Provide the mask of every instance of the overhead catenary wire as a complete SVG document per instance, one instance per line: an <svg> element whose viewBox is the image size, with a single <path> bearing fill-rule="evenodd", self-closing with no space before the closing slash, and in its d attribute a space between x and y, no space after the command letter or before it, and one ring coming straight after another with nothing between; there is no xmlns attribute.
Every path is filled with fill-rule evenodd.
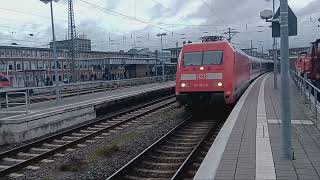
<svg viewBox="0 0 320 180"><path fill-rule="evenodd" d="M212 14L216 16L219 20L220 22L221 20L221 23L225 25L227 28L228 26L223 19L219 17L209 5L203 0L200 1L209 9Z"/></svg>
<svg viewBox="0 0 320 180"><path fill-rule="evenodd" d="M131 20L132 21L140 22L141 23L152 26L153 27L158 29L168 31L166 32L171 32L171 31L167 29L153 24L144 20L143 20L130 16L129 15L114 11L115 10L111 10L107 8L105 8L103 7L89 2L84 0L78 0L81 2L91 6L92 7L93 7L103 12L116 16Z"/></svg>
<svg viewBox="0 0 320 180"><path fill-rule="evenodd" d="M161 28L163 29L169 26L178 26L203 27L227 26L223 18L219 17L216 13L213 8L209 6L210 3L205 2L207 1L201 0L205 5L206 6L210 9L211 13L215 14L215 15L222 23L222 25L216 24L201 24L195 25L197 24L183 23L160 23L162 24L153 23L146 21L142 22L145 24L146 24L150 25L149 28L152 26L150 24L157 26L157 29ZM41 15L36 14L33 12L25 12L17 10L18 11L14 10L6 9L13 12L27 14L29 15L41 17ZM167 38L168 43L173 43L180 40L179 37L175 37L171 39ZM119 14L114 14L114 15L129 19L132 21L137 21L138 23L138 19L134 17L130 16L128 16L132 18L131 19L127 17L120 16ZM20 31L21 30L23 30L23 28L8 27L2 27L5 28L16 29ZM149 39L148 37L148 42L153 42L157 41L157 39ZM239 32L245 33L254 32L252 31L241 31ZM154 2L159 4L159 0L152 0ZM171 29L166 31L170 32L174 31L176 31ZM129 37L128 39L127 39L121 41L130 41ZM312 27L302 27L305 28L314 28ZM42 16L44 18L48 18L50 17ZM109 29L105 29L105 31L110 31ZM145 37L147 36L145 35L140 35ZM120 13L115 11L114 11L116 13ZM91 4L90 7L93 7ZM104 29L102 26L101 29ZM232 24L233 26L236 24ZM191 33L192 35L195 33ZM162 2L160 3L161 5L162 3ZM0 8L0 9L4 9L2 8ZM143 42L146 43L148 43L147 42ZM125 15L127 14L122 14ZM192 37L187 37L190 38Z"/></svg>
<svg viewBox="0 0 320 180"><path fill-rule="evenodd" d="M224 25L226 26L224 27L230 28L228 26L222 18L216 14L214 10L203 0L200 1L210 10L210 12L215 16L216 16L219 21ZM237 36L235 36L237 39L239 43L239 38L238 40Z"/></svg>
<svg viewBox="0 0 320 180"><path fill-rule="evenodd" d="M36 14L29 12L22 11L13 9L5 8L0 8L0 10L11 12L23 14L37 17L48 19L50 19L50 17L46 16L41 16L43 15ZM63 18L59 18L59 17L57 18L56 16L55 20L62 21L68 22Z"/></svg>

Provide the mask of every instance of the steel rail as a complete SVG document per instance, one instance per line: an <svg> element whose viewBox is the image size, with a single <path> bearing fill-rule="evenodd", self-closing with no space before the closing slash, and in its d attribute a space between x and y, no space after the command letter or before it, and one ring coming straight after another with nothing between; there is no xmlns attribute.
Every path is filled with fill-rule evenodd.
<svg viewBox="0 0 320 180"><path fill-rule="evenodd" d="M175 135L175 133L187 125L190 121L193 122L192 120L192 116L191 116L189 117L188 117L182 122L176 126L171 130L147 148L134 158L117 171L109 177L106 179L109 180L122 179L131 170L137 165L141 162L143 161L145 155L152 153L153 150L157 149L157 147L167 139L171 138L170 137ZM216 123L206 131L202 134L204 134L192 149L192 150L185 159L171 179L175 179L180 176L182 171L185 169L191 158L194 158L194 155L207 138L211 133L210 132L216 127L217 123Z"/></svg>
<svg viewBox="0 0 320 180"><path fill-rule="evenodd" d="M118 117L152 105L168 100L168 101L153 108L140 113L131 117L129 117L124 120L102 129L91 133L70 142L62 145L59 147L54 148L49 151L42 153L35 157L32 157L22 162L18 163L0 171L0 177L3 177L9 174L22 170L22 168L35 163L45 158L53 155L58 152L62 151L66 149L82 142L86 140L99 135L106 131L114 129L117 127L150 113L167 106L173 104L175 100L174 96L169 96L164 98L163 98L131 108L116 113L108 116L99 118L96 120L87 124L59 133L25 145L7 151L0 154L0 158L2 159L6 157L11 157L18 154L20 152L24 152L32 148L41 146L45 143L51 142L54 140L62 139L61 138L66 135L71 134L95 125L110 119Z"/></svg>

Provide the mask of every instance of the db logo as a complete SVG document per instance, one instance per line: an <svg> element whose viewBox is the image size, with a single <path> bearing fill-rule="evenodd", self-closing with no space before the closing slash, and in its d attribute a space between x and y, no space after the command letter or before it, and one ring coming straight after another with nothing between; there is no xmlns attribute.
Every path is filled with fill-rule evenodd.
<svg viewBox="0 0 320 180"><path fill-rule="evenodd" d="M198 74L198 79L206 79L206 75L204 74Z"/></svg>

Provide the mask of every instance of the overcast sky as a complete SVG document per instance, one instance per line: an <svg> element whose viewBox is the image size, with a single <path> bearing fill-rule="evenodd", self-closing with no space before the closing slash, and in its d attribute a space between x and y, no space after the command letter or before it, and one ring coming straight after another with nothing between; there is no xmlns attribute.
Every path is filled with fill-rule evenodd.
<svg viewBox="0 0 320 180"><path fill-rule="evenodd" d="M77 33L80 35L85 34L88 38L92 39L93 49L107 51L117 51L121 49L127 50L132 47L147 47L153 50L160 48L160 40L155 34L166 31L167 35L164 39L164 47L175 47L177 40L180 46L183 40L190 40L194 42L204 35L220 35L229 27L233 28L240 32L233 39L233 43L242 48L248 48L252 39L255 46L261 48L262 44L266 50L271 47L271 32L268 23L264 23L259 17L259 12L264 9L272 9L272 0L268 2L264 0L203 0L158 0L74 0L74 5ZM52 38L51 34L50 13L49 5L40 2L40 0L1 0L0 15L0 33L1 45L8 45L12 43L16 43L25 46L45 47ZM319 37L320 33L317 20L320 16L318 9L320 8L320 0L289 0L290 5L298 17L299 36L289 38L291 47L308 46L310 42ZM57 3L54 3L54 9L57 40L65 39L67 34L67 0L61 0ZM276 0L278 6L278 0Z"/></svg>

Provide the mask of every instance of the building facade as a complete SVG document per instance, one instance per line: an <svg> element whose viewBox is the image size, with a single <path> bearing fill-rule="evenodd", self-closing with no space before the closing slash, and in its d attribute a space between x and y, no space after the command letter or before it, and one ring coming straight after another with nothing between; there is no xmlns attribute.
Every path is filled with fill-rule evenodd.
<svg viewBox="0 0 320 180"><path fill-rule="evenodd" d="M58 77L55 76L55 66L52 49L48 48L16 47L18 46L0 46L0 72L6 74L8 78L14 87L38 86L51 85L53 84L56 78L66 83L74 76L70 69L71 61L69 57L69 50L57 49L58 59ZM129 78L142 77L150 74L152 67L156 62L156 60L148 55L142 54L136 54L121 52L111 52L89 51L80 51L75 54L75 61L77 73L76 76L80 81L99 80L114 79Z"/></svg>
<svg viewBox="0 0 320 180"><path fill-rule="evenodd" d="M179 56L182 49L182 47L175 47L177 48L172 48L164 49L164 51L169 51L171 56L170 57L170 62L173 63L177 63L178 61Z"/></svg>
<svg viewBox="0 0 320 180"><path fill-rule="evenodd" d="M84 51L91 51L91 40L89 39L75 38L74 41L74 49L77 51L83 52ZM59 50L68 50L72 49L72 40L63 40L61 41L56 41L56 48ZM50 48L53 48L53 42L50 42Z"/></svg>

